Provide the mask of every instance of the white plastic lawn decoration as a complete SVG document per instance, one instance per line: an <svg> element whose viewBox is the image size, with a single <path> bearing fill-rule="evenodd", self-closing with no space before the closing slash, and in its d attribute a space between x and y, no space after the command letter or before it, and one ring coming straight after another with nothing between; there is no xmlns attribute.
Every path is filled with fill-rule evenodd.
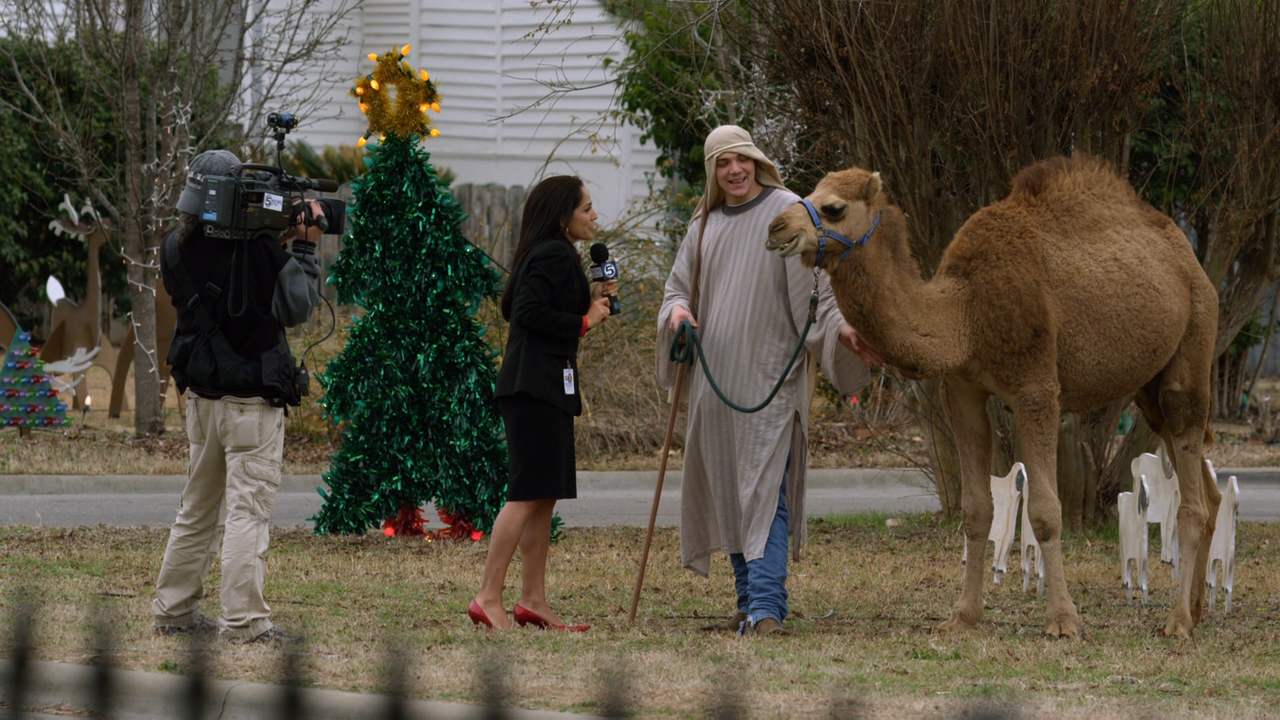
<svg viewBox="0 0 1280 720"><path fill-rule="evenodd" d="M1126 600L1131 603L1135 584L1142 590L1141 602L1145 606L1148 601L1148 538L1147 527L1148 493L1144 475L1138 474L1134 482L1134 491L1118 493L1117 502L1120 554L1122 573L1122 586L1126 592Z"/></svg>
<svg viewBox="0 0 1280 720"><path fill-rule="evenodd" d="M44 369L51 377L51 385L61 393L67 393L73 396L77 394L76 388L84 379L84 373L93 365L92 361L101 348L95 348L89 351L84 348L77 348L72 357L57 361L44 363ZM70 381L61 380L57 375L72 375L74 379Z"/></svg>
<svg viewBox="0 0 1280 720"><path fill-rule="evenodd" d="M1216 597L1216 587L1219 569L1222 573L1222 586L1225 596L1224 613L1229 613L1232 605L1235 544L1239 502L1238 482L1236 476L1230 476L1222 493L1222 501L1219 508L1215 530L1210 546L1206 579L1209 590L1209 608L1213 609Z"/></svg>
<svg viewBox="0 0 1280 720"><path fill-rule="evenodd" d="M1015 463L1007 476L991 476L990 481L994 512L988 539L994 543L993 568L993 583L999 585L1007 569L1008 558L1014 542L1021 489L1025 482L1025 471L1022 463ZM967 543L962 558L962 564L967 562Z"/></svg>
<svg viewBox="0 0 1280 720"><path fill-rule="evenodd" d="M1021 542L1020 546L1021 564L1024 578L1023 589L1024 594L1028 592L1033 574L1037 581L1037 597L1043 597L1044 591L1044 562L1030 522L1028 510L1029 494L1029 486L1024 471L1022 475L1023 481L1021 488Z"/></svg>
<svg viewBox="0 0 1280 720"><path fill-rule="evenodd" d="M1177 514L1181 501L1178 477L1167 461L1164 449L1162 444L1157 455L1144 452L1131 462L1131 471L1134 478L1145 477L1150 501L1147 510L1146 521L1160 524L1161 562L1172 565L1172 580L1176 584L1178 576L1179 554L1177 530ZM1170 467L1167 475L1165 467Z"/></svg>

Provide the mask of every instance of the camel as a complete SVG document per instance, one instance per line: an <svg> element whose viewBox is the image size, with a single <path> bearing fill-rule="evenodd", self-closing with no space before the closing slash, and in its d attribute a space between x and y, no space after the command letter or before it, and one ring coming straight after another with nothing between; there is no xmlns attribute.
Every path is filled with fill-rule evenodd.
<svg viewBox="0 0 1280 720"><path fill-rule="evenodd" d="M1144 202L1104 161L1078 154L1035 163L1017 174L1008 197L970 216L947 248L933 278L925 282L909 248L905 214L885 195L880 175L856 167L828 174L807 198L814 212L797 203L771 223L766 247L828 272L842 315L891 364L912 380L941 377L945 410L961 458L963 516L968 557L983 559L994 510L990 490L991 428L986 409L988 397L995 395L1011 409L1026 458L1031 525L1043 555L1048 590L1046 636L1081 637L1084 628L1065 581L1061 540L1061 508L1056 491L1056 442L1060 413L1085 411L1135 393L1138 407L1172 453L1182 498L1178 514L1180 557L1195 559L1194 570L1180 577L1175 604L1162 629L1165 636L1189 639L1201 617L1207 559L1221 496L1204 463L1203 443L1210 443L1210 369L1217 329L1218 297L1187 240L1173 221ZM965 566L962 592L941 632L972 630L981 618L984 562L970 562Z"/></svg>

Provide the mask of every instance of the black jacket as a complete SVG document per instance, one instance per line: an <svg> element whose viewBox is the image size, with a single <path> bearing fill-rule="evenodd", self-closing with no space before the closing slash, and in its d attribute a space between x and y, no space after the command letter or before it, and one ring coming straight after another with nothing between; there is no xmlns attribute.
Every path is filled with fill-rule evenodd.
<svg viewBox="0 0 1280 720"><path fill-rule="evenodd" d="M235 246L231 241L205 237L200 229L187 241L176 246L183 266L203 304L237 355L260 366L251 382L229 386L223 382L203 384L190 379L177 364L172 348L170 358L180 390L189 389L198 396L214 399L226 396L261 397L274 401L282 401L281 386L292 380L293 362L283 329L305 322L320 300L315 284L321 269L314 255L294 256L269 239L252 239L243 244L244 264L236 270L236 281L232 282L232 256ZM178 243L176 233L167 237L159 254L163 281L177 311L173 348L182 345L178 340L199 334L189 295L177 280L167 258L171 245Z"/></svg>
<svg viewBox="0 0 1280 720"><path fill-rule="evenodd" d="M549 239L536 244L523 260L511 282L516 283L513 296L508 340L497 380L495 396L502 397L521 392L554 405L574 415L581 415L580 386L576 358L582 323L591 301L590 289L577 252L567 240ZM574 372L574 393L565 393L564 371L567 367Z"/></svg>

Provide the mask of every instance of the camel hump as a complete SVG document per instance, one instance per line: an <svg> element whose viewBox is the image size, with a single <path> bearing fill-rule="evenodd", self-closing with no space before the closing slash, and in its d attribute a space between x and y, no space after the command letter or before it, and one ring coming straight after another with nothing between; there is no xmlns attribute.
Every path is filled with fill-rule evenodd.
<svg viewBox="0 0 1280 720"><path fill-rule="evenodd" d="M1100 191L1104 193L1113 192L1119 186L1126 188L1125 195L1133 192L1129 186L1106 161L1078 151L1070 157L1060 156L1040 161L1026 167L1015 178L1012 185L1010 196L1014 201L1030 201L1061 191L1095 193Z"/></svg>

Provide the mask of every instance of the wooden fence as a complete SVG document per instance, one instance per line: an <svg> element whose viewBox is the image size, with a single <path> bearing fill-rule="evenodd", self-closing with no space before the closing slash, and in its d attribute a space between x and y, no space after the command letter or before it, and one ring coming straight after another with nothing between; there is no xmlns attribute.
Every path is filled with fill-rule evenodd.
<svg viewBox="0 0 1280 720"><path fill-rule="evenodd" d="M521 216L526 194L524 186L458 184L451 187L452 194L458 200L466 214L462 227L463 234L471 242L484 250L504 269L508 268L519 237ZM319 244L318 251L325 274L321 286L328 297L332 300L332 287L324 283L327 278L327 269L337 258L343 247L341 236L324 235ZM342 197L349 203L351 197Z"/></svg>

